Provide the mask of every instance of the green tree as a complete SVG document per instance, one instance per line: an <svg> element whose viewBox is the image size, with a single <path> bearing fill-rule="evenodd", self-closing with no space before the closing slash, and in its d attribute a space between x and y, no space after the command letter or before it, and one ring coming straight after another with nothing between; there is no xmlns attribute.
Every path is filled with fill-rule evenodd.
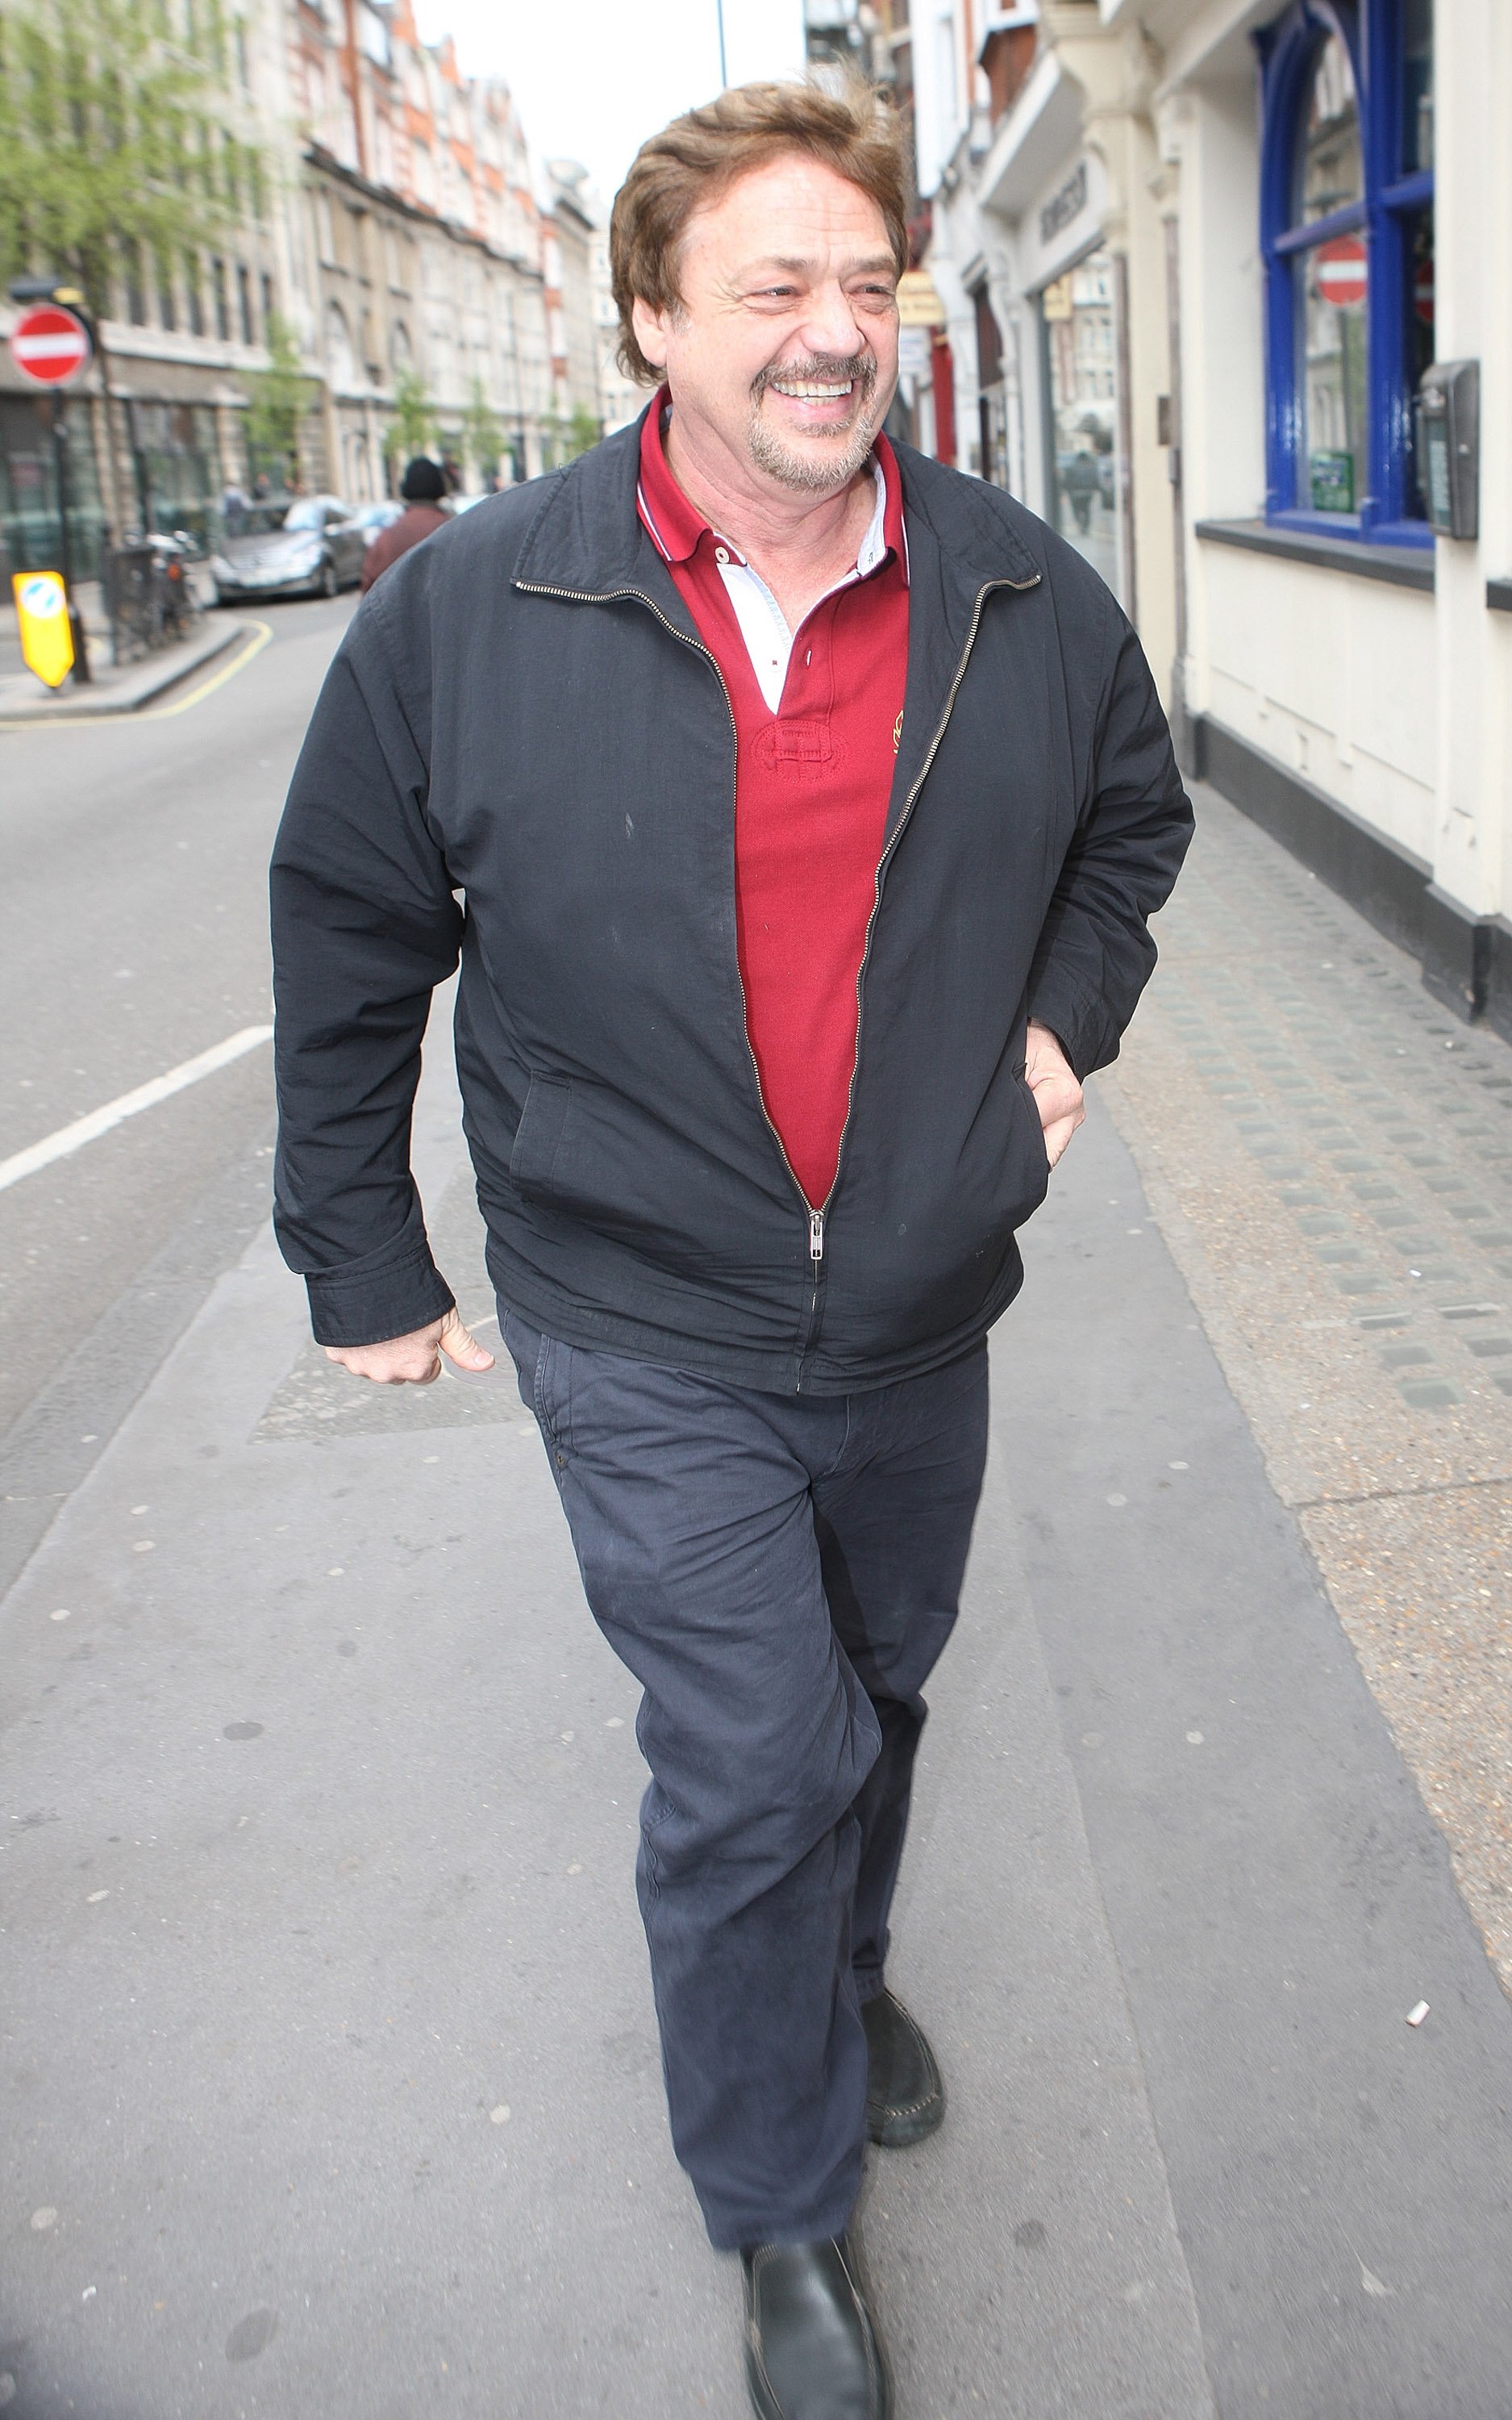
<svg viewBox="0 0 1512 2420"><path fill-rule="evenodd" d="M0 0L0 272L69 274L98 320L109 312L114 273L124 260L150 254L168 260L237 215L241 194L257 191L260 170L256 150L237 140L222 117L226 26L218 0L196 10L194 37L168 36L166 11L136 0Z"/></svg>
<svg viewBox="0 0 1512 2420"><path fill-rule="evenodd" d="M302 371L295 332L276 314L269 319L267 334L270 368L251 378L246 438L255 471L278 469L285 480L301 476L301 437L303 420L313 399L313 383Z"/></svg>
<svg viewBox="0 0 1512 2420"><path fill-rule="evenodd" d="M481 378L474 375L462 426L465 447L481 480L485 482L497 471L504 443L504 432L501 422L488 404Z"/></svg>
<svg viewBox="0 0 1512 2420"><path fill-rule="evenodd" d="M601 422L583 405L578 404L566 419L555 411L543 422L543 457L546 468L559 467L585 453L599 442L603 434Z"/></svg>
<svg viewBox="0 0 1512 2420"><path fill-rule="evenodd" d="M431 450L437 440L437 420L434 407L416 370L406 366L395 375L393 409L385 438L385 455L391 464L401 463Z"/></svg>

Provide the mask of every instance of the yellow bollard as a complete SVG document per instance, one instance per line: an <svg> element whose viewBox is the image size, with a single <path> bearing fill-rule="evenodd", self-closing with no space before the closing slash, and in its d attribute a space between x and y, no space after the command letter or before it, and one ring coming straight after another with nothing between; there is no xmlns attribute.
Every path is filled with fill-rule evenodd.
<svg viewBox="0 0 1512 2420"><path fill-rule="evenodd" d="M13 574L12 579L23 656L28 667L52 690L57 690L74 665L74 650L66 590L61 575L49 571Z"/></svg>

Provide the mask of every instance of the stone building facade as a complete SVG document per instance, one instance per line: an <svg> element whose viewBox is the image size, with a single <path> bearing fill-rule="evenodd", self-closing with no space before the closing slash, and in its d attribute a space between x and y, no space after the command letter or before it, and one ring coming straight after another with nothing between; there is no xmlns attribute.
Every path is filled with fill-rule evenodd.
<svg viewBox="0 0 1512 2420"><path fill-rule="evenodd" d="M180 525L211 535L221 496L266 473L277 486L286 466L256 460L248 442L248 409L279 326L291 334L310 399L297 452L301 482L360 502L386 493L394 475L390 427L407 391L429 416L432 442L467 489L534 475L561 448L564 429L600 425L600 227L583 198L554 179L542 207L519 116L505 84L462 76L451 42L423 43L407 0L244 0L228 14L224 120L258 157L230 220L167 262L121 256L112 308L100 332L105 360L68 399L74 564L85 576L96 569L103 530ZM18 375L2 342L14 315L0 303L0 542L14 567L54 561L57 525L50 407ZM558 265L554 323L548 303L548 247Z"/></svg>

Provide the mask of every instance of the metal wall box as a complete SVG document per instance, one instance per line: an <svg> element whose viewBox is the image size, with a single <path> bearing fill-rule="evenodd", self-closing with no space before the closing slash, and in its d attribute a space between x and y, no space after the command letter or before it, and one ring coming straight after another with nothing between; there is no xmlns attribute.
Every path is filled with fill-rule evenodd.
<svg viewBox="0 0 1512 2420"><path fill-rule="evenodd" d="M1462 360L1432 365L1422 376L1417 397L1418 466L1430 527L1441 535L1473 539L1478 535L1478 360Z"/></svg>

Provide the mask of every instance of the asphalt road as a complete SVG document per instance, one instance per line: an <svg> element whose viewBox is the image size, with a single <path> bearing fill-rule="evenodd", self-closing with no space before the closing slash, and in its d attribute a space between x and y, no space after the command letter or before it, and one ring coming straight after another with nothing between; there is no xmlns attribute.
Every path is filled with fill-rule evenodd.
<svg viewBox="0 0 1512 2420"><path fill-rule="evenodd" d="M10 1156L270 1014L265 870L281 803L320 680L356 600L268 605L271 644L214 692L178 715L0 734L0 850L7 907L0 976L0 1159ZM113 1305L150 1268L200 1199L268 1147L272 1116L270 1053L262 1047L0 1194L0 1436L12 1428Z"/></svg>

